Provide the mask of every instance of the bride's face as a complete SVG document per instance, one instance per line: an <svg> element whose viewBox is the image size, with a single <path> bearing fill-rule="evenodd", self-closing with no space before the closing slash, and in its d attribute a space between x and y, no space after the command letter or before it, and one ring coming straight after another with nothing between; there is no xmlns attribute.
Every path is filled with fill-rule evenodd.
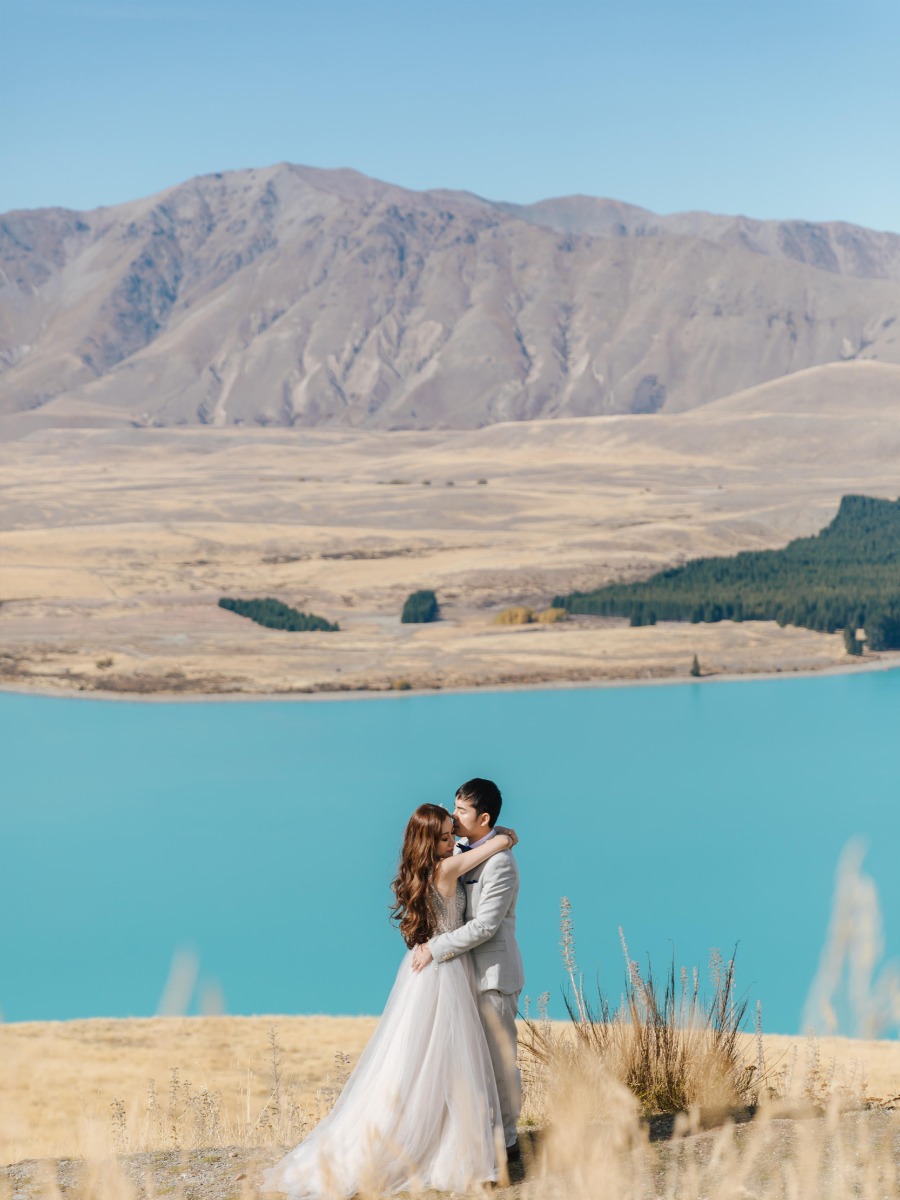
<svg viewBox="0 0 900 1200"><path fill-rule="evenodd" d="M448 816L443 823L437 846L438 858L442 859L452 857L455 846L455 841L453 831L453 820Z"/></svg>

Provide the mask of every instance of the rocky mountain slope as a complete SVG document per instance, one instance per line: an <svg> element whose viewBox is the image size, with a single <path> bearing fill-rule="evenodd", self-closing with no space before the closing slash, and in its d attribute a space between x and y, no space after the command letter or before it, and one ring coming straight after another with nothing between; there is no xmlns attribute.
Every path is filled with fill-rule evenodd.
<svg viewBox="0 0 900 1200"><path fill-rule="evenodd" d="M0 414L30 412L39 425L326 425L386 428L475 427L507 419L686 410L812 366L849 360L900 363L900 236L843 225L756 221L703 214L657 215L616 202L577 196L517 207L451 191L412 192L350 172L283 165L198 178L147 199L85 213L56 209L9 213L0 219Z"/></svg>

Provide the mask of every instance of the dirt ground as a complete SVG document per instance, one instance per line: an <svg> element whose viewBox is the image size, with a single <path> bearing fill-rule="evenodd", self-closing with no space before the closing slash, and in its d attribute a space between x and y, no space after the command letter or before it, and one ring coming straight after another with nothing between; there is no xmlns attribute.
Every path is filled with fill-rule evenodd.
<svg viewBox="0 0 900 1200"><path fill-rule="evenodd" d="M831 1118L753 1120L667 1140L638 1142L630 1149L607 1131L581 1130L575 1155L569 1138L537 1131L519 1136L523 1156L497 1188L477 1189L470 1194L473 1200L496 1196L509 1200L657 1200L662 1195L689 1200L731 1200L736 1196L758 1200L843 1200L850 1195L866 1200L896 1198L900 1156L900 1116L899 1112L855 1111ZM91 1162L81 1159L31 1160L0 1168L0 1194L15 1200L148 1200L255 1200L270 1193L261 1192L262 1173L290 1147L263 1148L207 1147L198 1150L133 1153Z"/></svg>

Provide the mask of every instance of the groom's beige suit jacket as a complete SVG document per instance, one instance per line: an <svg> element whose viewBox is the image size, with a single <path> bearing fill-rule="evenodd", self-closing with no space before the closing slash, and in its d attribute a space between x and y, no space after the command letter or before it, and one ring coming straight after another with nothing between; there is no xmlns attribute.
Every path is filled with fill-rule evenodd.
<svg viewBox="0 0 900 1200"><path fill-rule="evenodd" d="M502 851L461 877L466 893L466 923L456 930L435 936L428 943L435 962L445 962L461 954L471 951L477 987L480 992L495 990L505 994L518 993L524 985L523 963L516 939L516 904L519 888L519 875L514 856L510 851Z"/></svg>

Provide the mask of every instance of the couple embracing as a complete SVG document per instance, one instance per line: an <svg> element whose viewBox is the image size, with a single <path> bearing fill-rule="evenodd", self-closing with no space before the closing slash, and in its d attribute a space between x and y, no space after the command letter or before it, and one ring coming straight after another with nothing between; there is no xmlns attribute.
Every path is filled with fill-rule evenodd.
<svg viewBox="0 0 900 1200"><path fill-rule="evenodd" d="M454 814L437 805L423 804L412 814L406 829L394 891L393 916L409 949L403 960L382 1017L332 1111L303 1142L264 1175L265 1190L286 1193L293 1200L332 1200L363 1192L387 1194L414 1188L455 1191L500 1179L507 1161L517 1158L516 1124L521 1105L521 1080L516 1064L516 1009L523 982L522 962L515 937L515 908L519 885L517 865L511 851L517 840L514 831L497 825L501 794L494 782L476 777L458 788Z"/></svg>

